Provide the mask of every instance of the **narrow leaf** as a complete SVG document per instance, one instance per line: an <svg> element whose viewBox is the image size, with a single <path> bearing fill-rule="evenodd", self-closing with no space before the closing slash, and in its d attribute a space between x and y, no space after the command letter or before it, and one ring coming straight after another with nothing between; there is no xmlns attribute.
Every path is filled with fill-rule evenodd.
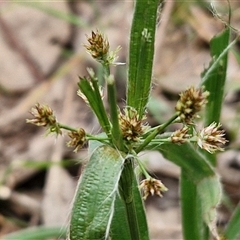
<svg viewBox="0 0 240 240"><path fill-rule="evenodd" d="M207 104L205 109L204 120L204 125L207 126L214 122L219 122L220 120L221 111L224 94L225 85L227 68L228 58L228 49L229 45L230 29L226 28L222 33L216 36L211 40L210 44L210 48L212 60L208 68L203 73L201 78L205 80L201 83L205 86L205 89L210 93ZM216 165L216 154L204 153L211 164Z"/></svg>
<svg viewBox="0 0 240 240"><path fill-rule="evenodd" d="M206 224L202 221L202 213L201 204L199 204L199 199L197 193L197 186L188 176L182 168L181 175L181 180L180 182L181 186L180 191L181 189L181 202L182 218L183 238L186 239L192 239L205 240L209 238L206 236L208 232L206 228Z"/></svg>
<svg viewBox="0 0 240 240"><path fill-rule="evenodd" d="M87 78L80 78L80 80L78 83L79 88L81 91L86 97L91 108L97 117L104 131L108 134L110 133L110 125L109 120L107 116L106 110L105 110L103 102L99 92L99 87L96 81L97 80L92 80L92 82L93 88Z"/></svg>
<svg viewBox="0 0 240 240"><path fill-rule="evenodd" d="M207 177L205 178L197 184L197 191L199 200L200 200L202 212L202 219L204 220L213 236L217 239L219 238L217 230L216 222L217 220L217 212L216 210L220 202L222 193L221 188L219 177L216 174L215 176Z"/></svg>
<svg viewBox="0 0 240 240"><path fill-rule="evenodd" d="M206 90L210 92L210 96L208 98L208 102L206 106L206 112L204 116L205 120L205 124L206 126L214 122L219 122L220 117L225 85L226 77L228 54L222 55L223 51L228 47L229 43L230 30L228 28L219 35L216 36L211 40L210 45L211 55L213 59L209 67L202 75L205 80L204 85ZM216 64L216 59L218 59L218 62L215 68L209 73L208 69L209 71L215 62ZM221 59L220 57L221 54Z"/></svg>
<svg viewBox="0 0 240 240"><path fill-rule="evenodd" d="M152 70L153 59L154 51L155 29L156 27L157 11L159 0L137 0L135 4L135 11L132 24L130 41L129 60L128 80L127 93L127 105L134 107L139 113L140 117L144 114L146 106L149 96L151 86Z"/></svg>
<svg viewBox="0 0 240 240"><path fill-rule="evenodd" d="M83 173L79 182L73 206L70 224L69 237L70 240L89 239L107 239L109 232L111 221L113 215L115 198L118 190L118 182L120 178L124 161L124 159L118 151L108 146L99 146L93 153Z"/></svg>

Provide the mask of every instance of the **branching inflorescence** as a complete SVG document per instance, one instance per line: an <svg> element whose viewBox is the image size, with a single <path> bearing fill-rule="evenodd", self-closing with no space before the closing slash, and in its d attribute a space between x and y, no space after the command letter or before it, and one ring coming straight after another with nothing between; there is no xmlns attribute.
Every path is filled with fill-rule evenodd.
<svg viewBox="0 0 240 240"><path fill-rule="evenodd" d="M213 123L206 127L200 130L196 130L196 126L193 121L199 117L199 113L203 108L207 102L207 98L209 93L202 88L189 87L188 89L180 93L180 97L175 107L176 113L167 123L151 129L146 120L146 115L140 118L137 110L130 106L126 106L121 112L117 106L118 114L119 135L120 141L124 147L117 150L123 151L127 154L133 154L137 157L135 150L142 149L141 146L151 145L151 141L162 143L183 144L187 142L195 143L202 149L212 153L219 151L223 151L223 145L227 142L224 136L224 132L221 128L221 124ZM75 129L64 125L59 122L50 107L37 103L30 113L33 115L33 119L27 119L27 123L36 124L34 125L46 127L50 133L62 134L62 128L69 132L68 133L70 140L67 144L68 147L73 147L75 152L82 148L88 140L93 139L104 143L116 148L111 133L111 128L114 127L108 114L102 110L103 102L103 90L94 74L93 69L88 69L89 77L80 77L79 89L77 93L92 109L98 118L101 126L106 132L107 137L103 139L97 136L87 134L83 128L79 128ZM105 78L109 77L109 66L115 64L117 50L112 52L109 51L109 41L98 31L92 31L91 37L87 37L88 44L84 45L87 50L92 57L102 64L105 69ZM155 195L162 196L161 192L167 191L167 189L161 181L153 178L146 171L142 164L139 165L146 178L140 184L140 189L143 189L144 200L150 195ZM182 122L181 128L172 133L170 137L163 138L156 137L164 131L166 127L175 122ZM137 158L137 163L141 162Z"/></svg>

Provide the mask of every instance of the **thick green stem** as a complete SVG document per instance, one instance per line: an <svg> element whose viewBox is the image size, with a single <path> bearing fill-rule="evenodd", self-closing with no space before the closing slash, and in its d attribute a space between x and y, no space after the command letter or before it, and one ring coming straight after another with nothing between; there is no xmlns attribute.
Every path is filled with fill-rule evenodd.
<svg viewBox="0 0 240 240"><path fill-rule="evenodd" d="M134 176L133 159L129 158L125 160L124 169L123 169L119 184L119 190L121 197L122 198L124 202L127 215L127 220L130 227L131 240L140 240L141 238L139 230L136 209L133 199L133 182L135 175Z"/></svg>

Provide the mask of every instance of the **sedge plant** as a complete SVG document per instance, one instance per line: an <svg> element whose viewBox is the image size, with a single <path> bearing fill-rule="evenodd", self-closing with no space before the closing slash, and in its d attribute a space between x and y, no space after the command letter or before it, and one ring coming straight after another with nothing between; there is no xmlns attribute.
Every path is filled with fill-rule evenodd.
<svg viewBox="0 0 240 240"><path fill-rule="evenodd" d="M76 128L65 125L58 121L52 109L48 106L37 103L30 112L34 117L26 122L40 126L46 127L48 132L60 135L66 130L70 139L67 145L77 152L89 142L89 160L82 173L78 184L72 208L67 238L71 240L91 239L134 240L149 240L149 235L143 201L150 195L157 195L162 197L168 189L161 181L151 176L138 156L142 151L154 149L181 168L181 199L183 234L184 239L193 239L204 240L212 238L219 239L226 239L230 236L236 237L239 233L233 223L224 233L219 234L216 224L216 209L221 199L221 186L219 178L215 171L216 159L216 152L224 150L225 134L219 122L226 75L228 51L235 42L229 43L229 28L211 41L211 52L213 59L208 68L203 72L199 86L191 86L180 94L175 107L175 113L167 121L156 127L150 127L147 122L146 113L151 87L155 32L160 0L135 0L135 10L131 30L128 69L126 101L126 106L120 109L117 103L117 94L114 76L109 69L113 65L117 66L117 51L110 51L110 45L106 37L98 30L92 32L87 38L88 43L84 45L86 49L93 58L102 65L105 82L100 82L92 69L88 69L88 76L79 77L78 85L79 89L77 93L91 109L97 118L103 132L94 136L80 127ZM195 121L205 106L204 127L199 129ZM167 132L169 125L180 122L181 127L173 132ZM140 169L144 179L139 183L136 168ZM108 108L105 107L104 98L108 100ZM239 211L235 221L239 221Z"/></svg>

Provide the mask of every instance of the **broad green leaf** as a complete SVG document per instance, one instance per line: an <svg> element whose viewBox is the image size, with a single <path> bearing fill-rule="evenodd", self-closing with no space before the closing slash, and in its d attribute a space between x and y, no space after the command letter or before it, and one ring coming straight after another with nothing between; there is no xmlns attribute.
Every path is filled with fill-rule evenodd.
<svg viewBox="0 0 240 240"><path fill-rule="evenodd" d="M90 140L89 142L88 153L90 155L99 147L104 145L102 142L94 140ZM96 136L102 137L100 136L105 137L106 137L106 134L105 133L101 133L97 135Z"/></svg>
<svg viewBox="0 0 240 240"><path fill-rule="evenodd" d="M88 163L83 172L78 185L72 210L72 214L70 223L69 238L70 240L99 239L107 239L113 214L115 201L118 188L118 184L121 174L124 162L124 159L117 150L105 145L97 148L93 153Z"/></svg>
<svg viewBox="0 0 240 240"><path fill-rule="evenodd" d="M182 172L181 187L181 197L183 201L182 205L183 223L183 231L187 240L190 236L194 239L200 239L205 240L207 232L205 230L204 223L208 226L212 234L216 237L218 236L216 229L216 209L221 197L221 191L220 182L212 166L208 162L205 156L200 152L190 143L186 143L181 145L171 144L164 144L159 146L158 150L168 159L181 167ZM191 228L188 230L190 222Z"/></svg>
<svg viewBox="0 0 240 240"><path fill-rule="evenodd" d="M35 227L26 229L16 232L6 235L1 238L3 240L46 240L52 238L66 238L66 228L60 227L50 227L38 226L40 227Z"/></svg>
<svg viewBox="0 0 240 240"><path fill-rule="evenodd" d="M138 112L140 117L144 114L145 110L148 100L151 86L152 72L152 68L154 52L155 33L158 5L160 0L137 0L135 4L135 10L133 19L132 24L130 41L129 58L128 82L127 89L127 105L135 108Z"/></svg>
<svg viewBox="0 0 240 240"><path fill-rule="evenodd" d="M216 175L215 174L214 170L208 162L205 156L198 151L197 147L190 143L185 143L181 145L179 145L171 143L161 144L158 148L156 147L155 149L161 152L163 156L174 163L179 166L183 169L190 179L196 183L204 178L204 177Z"/></svg>

